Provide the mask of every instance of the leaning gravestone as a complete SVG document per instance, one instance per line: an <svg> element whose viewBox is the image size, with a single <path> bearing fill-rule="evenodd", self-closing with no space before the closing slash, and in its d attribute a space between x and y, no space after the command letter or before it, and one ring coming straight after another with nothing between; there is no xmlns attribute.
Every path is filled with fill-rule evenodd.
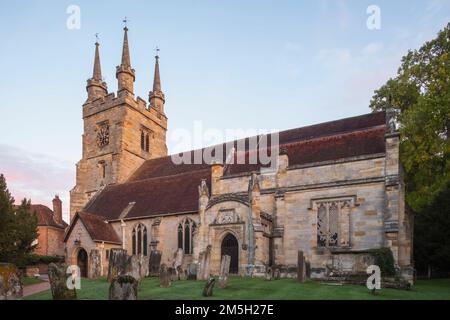
<svg viewBox="0 0 450 320"><path fill-rule="evenodd" d="M176 273L178 281L179 280L181 279L181 274L180 276L179 270L183 271L182 268L183 261L184 257L184 252L182 248L180 248L175 252L174 257L173 267Z"/></svg>
<svg viewBox="0 0 450 320"><path fill-rule="evenodd" d="M304 252L299 250L298 253L298 262L297 277L297 281L302 282L304 282L306 278L306 265L303 253Z"/></svg>
<svg viewBox="0 0 450 320"><path fill-rule="evenodd" d="M162 288L166 288L170 287L171 283L169 271L166 265L167 264L161 264L161 268L159 273L160 281L160 287Z"/></svg>
<svg viewBox="0 0 450 320"><path fill-rule="evenodd" d="M77 298L76 293L75 285L73 282L73 289L70 289L68 285L68 279L70 281L71 273L67 273L68 266L64 264L60 264L58 265L54 263L50 263L48 267L48 273L53 300L73 300Z"/></svg>
<svg viewBox="0 0 450 320"><path fill-rule="evenodd" d="M273 280L273 272L272 267L267 267L265 271L265 280L269 281Z"/></svg>
<svg viewBox="0 0 450 320"><path fill-rule="evenodd" d="M149 264L149 275L152 276L159 276L160 267L161 257L161 251L156 250L152 250L150 253Z"/></svg>
<svg viewBox="0 0 450 320"><path fill-rule="evenodd" d="M198 264L196 263L191 263L188 265L187 272L187 279L190 280L196 280L197 278L197 272Z"/></svg>
<svg viewBox="0 0 450 320"><path fill-rule="evenodd" d="M138 281L142 280L141 279L140 274L141 276L140 269L140 260L139 256L135 255L133 255L127 259L126 272L125 274L133 277Z"/></svg>
<svg viewBox="0 0 450 320"><path fill-rule="evenodd" d="M109 292L109 300L137 300L138 288L138 281L133 277L129 275L119 275L113 279L110 285Z"/></svg>
<svg viewBox="0 0 450 320"><path fill-rule="evenodd" d="M180 280L186 280L187 278L187 272L180 266L178 266L176 270L177 276L179 281Z"/></svg>
<svg viewBox="0 0 450 320"><path fill-rule="evenodd" d="M169 275L171 281L175 281L178 280L178 277L176 272L174 268L170 267L167 268Z"/></svg>
<svg viewBox="0 0 450 320"><path fill-rule="evenodd" d="M100 277L101 275L101 258L99 250L95 249L90 250L89 259L89 276L94 279Z"/></svg>
<svg viewBox="0 0 450 320"><path fill-rule="evenodd" d="M210 265L211 251L211 247L212 246L208 245L205 251L202 251L199 256L199 264L197 276L197 280L208 280L210 276Z"/></svg>
<svg viewBox="0 0 450 320"><path fill-rule="evenodd" d="M13 300L20 299L23 295L23 290L19 272L15 265L7 263L0 263L0 300Z"/></svg>
<svg viewBox="0 0 450 320"><path fill-rule="evenodd" d="M211 277L210 277L208 281L207 281L203 290L203 296L207 297L212 296L213 292L213 290L215 282L215 278Z"/></svg>
<svg viewBox="0 0 450 320"><path fill-rule="evenodd" d="M123 249L111 249L109 257L108 276L108 281L110 282L117 276L123 274L125 274L127 271L128 262L129 258L127 254L127 251Z"/></svg>
<svg viewBox="0 0 450 320"><path fill-rule="evenodd" d="M223 255L222 257L220 270L219 281L219 287L222 288L226 288L227 286L228 279L230 266L231 258L231 256L227 255Z"/></svg>
<svg viewBox="0 0 450 320"><path fill-rule="evenodd" d="M149 256L145 256L143 255L139 257L140 273L140 277L141 279L149 276Z"/></svg>
<svg viewBox="0 0 450 320"><path fill-rule="evenodd" d="M274 267L273 270L273 279L275 280L279 280L281 276L280 268L278 267Z"/></svg>

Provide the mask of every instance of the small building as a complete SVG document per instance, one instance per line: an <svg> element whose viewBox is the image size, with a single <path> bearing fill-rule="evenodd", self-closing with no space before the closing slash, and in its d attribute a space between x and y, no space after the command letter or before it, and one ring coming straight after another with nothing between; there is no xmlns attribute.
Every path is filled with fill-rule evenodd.
<svg viewBox="0 0 450 320"><path fill-rule="evenodd" d="M57 194L53 200L53 211L47 206L40 204L31 204L31 212L37 216L38 220L38 237L35 241L36 247L34 251L35 254L50 256L65 256L64 238L65 230L68 226L68 224L62 220L62 202Z"/></svg>

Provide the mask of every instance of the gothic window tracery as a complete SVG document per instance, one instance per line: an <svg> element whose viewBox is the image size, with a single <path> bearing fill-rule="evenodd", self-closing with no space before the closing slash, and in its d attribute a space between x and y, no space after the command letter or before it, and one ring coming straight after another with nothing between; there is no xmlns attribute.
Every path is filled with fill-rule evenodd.
<svg viewBox="0 0 450 320"><path fill-rule="evenodd" d="M327 201L316 201L317 215L317 247L330 247L347 246L349 245L350 211L350 199L335 199Z"/></svg>
<svg viewBox="0 0 450 320"><path fill-rule="evenodd" d="M141 128L140 133L140 138L141 150L148 152L149 152L150 137L151 133L150 130L149 130L145 128Z"/></svg>
<svg viewBox="0 0 450 320"><path fill-rule="evenodd" d="M138 224L132 231L132 254L135 255L147 255L147 229L144 225L140 224Z"/></svg>
<svg viewBox="0 0 450 320"><path fill-rule="evenodd" d="M184 219L178 226L178 248L182 248L183 249L185 254L191 254L193 251L193 235L196 229L196 224L193 220L189 219Z"/></svg>

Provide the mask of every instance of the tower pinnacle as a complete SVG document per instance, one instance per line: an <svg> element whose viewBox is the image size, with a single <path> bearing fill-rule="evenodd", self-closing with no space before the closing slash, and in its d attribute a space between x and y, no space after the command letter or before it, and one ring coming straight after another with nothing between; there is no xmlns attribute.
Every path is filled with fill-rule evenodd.
<svg viewBox="0 0 450 320"><path fill-rule="evenodd" d="M118 95L123 94L124 91L133 94L133 90L135 78L135 70L131 68L129 48L128 41L128 29L126 25L123 30L124 30L124 35L122 53L122 57L121 64L116 67L116 77L118 80ZM126 17L124 21L126 24Z"/></svg>
<svg viewBox="0 0 450 320"><path fill-rule="evenodd" d="M88 100L93 100L107 94L107 87L106 83L102 81L101 65L100 60L99 48L100 44L98 42L98 36L96 33L95 51L93 71L93 74L91 78L87 80L87 85L86 89L88 93Z"/></svg>
<svg viewBox="0 0 450 320"><path fill-rule="evenodd" d="M149 96L150 106L154 108L162 113L164 113L163 107L164 109L165 98L164 94L161 89L161 84L159 66L159 49L160 48L156 47L155 64L154 76L153 85L153 90L149 92Z"/></svg>

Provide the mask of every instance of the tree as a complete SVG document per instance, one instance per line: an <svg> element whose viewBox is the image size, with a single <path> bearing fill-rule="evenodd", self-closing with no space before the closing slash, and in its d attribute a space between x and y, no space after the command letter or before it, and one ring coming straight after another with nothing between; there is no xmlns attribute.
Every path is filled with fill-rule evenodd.
<svg viewBox="0 0 450 320"><path fill-rule="evenodd" d="M400 149L400 157L406 173L406 200L415 212L419 212L424 208L432 204L438 195L448 188L450 180L450 145L449 141L450 131L450 22L443 30L439 32L437 38L425 43L419 50L410 51L404 56L396 77L392 79L375 92L370 104L373 110L385 110L388 101L396 109L397 120L400 125L401 142Z"/></svg>
<svg viewBox="0 0 450 320"><path fill-rule="evenodd" d="M450 185L446 189L437 196L433 204L424 208L415 218L414 240L415 244L414 255L415 266L419 273L426 274L430 271L432 276L439 276L448 277L450 274L449 270L450 262L450 239L448 235L450 228Z"/></svg>
<svg viewBox="0 0 450 320"><path fill-rule="evenodd" d="M2 173L0 175L0 261L3 261L15 263L20 263L28 253L31 253L34 248L32 244L38 235L37 230L37 217L30 212L30 200L23 199L21 203L18 207L14 207L14 199L7 188L6 181Z"/></svg>

